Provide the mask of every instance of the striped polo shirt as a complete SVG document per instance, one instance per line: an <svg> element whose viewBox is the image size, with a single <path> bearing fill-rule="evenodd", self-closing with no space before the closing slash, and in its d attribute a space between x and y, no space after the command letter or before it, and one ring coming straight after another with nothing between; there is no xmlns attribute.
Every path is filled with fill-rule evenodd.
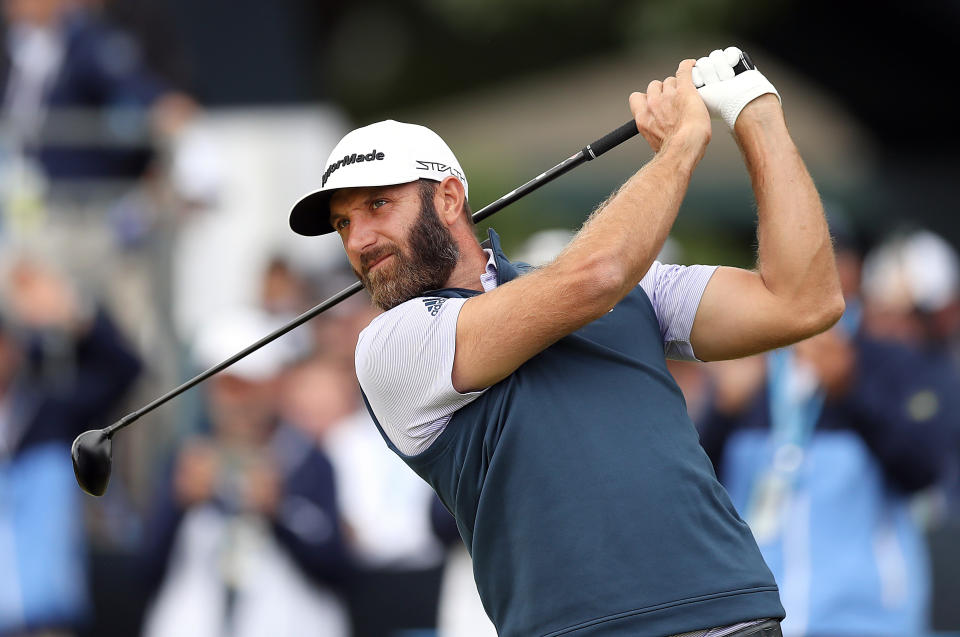
<svg viewBox="0 0 960 637"><path fill-rule="evenodd" d="M387 436L404 454L413 455L423 452L439 437L455 412L474 400L485 391L461 393L454 389L451 377L455 350L457 317L467 299L417 298L406 302L378 316L361 332L356 350L356 369L361 386ZM688 266L665 264L655 261L639 284L652 303L659 323L666 357L679 360L696 360L689 338L700 299L716 267L701 265ZM480 279L485 293L497 287L497 270L492 250L486 249L489 258ZM395 338L401 329L405 338Z"/></svg>

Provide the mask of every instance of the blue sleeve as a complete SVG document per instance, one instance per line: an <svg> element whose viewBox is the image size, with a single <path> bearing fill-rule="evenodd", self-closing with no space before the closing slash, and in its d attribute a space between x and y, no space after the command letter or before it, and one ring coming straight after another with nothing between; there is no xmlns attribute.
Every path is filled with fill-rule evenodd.
<svg viewBox="0 0 960 637"><path fill-rule="evenodd" d="M83 14L76 14L70 22L68 29L72 43L70 53L73 57L69 64L76 75L77 91L85 92L87 98L103 106L129 106L146 107L168 89L163 82L146 67L139 43L130 35L108 24Z"/></svg>
<svg viewBox="0 0 960 637"><path fill-rule="evenodd" d="M953 438L954 422L960 415L955 402L960 383L955 372L947 366L939 365L919 354L894 345L861 340L858 344L858 356L855 380L850 390L837 406L844 418L863 439L881 464L888 478L896 485L908 492L916 491L932 485L941 478L955 453Z"/></svg>
<svg viewBox="0 0 960 637"><path fill-rule="evenodd" d="M175 499L173 491L172 464L165 472L149 506L145 520L142 544L138 561L138 580L145 598L152 597L159 588L165 576L176 535L185 513Z"/></svg>
<svg viewBox="0 0 960 637"><path fill-rule="evenodd" d="M319 450L315 450L284 482L284 490L278 511L272 522L272 527L275 537L307 575L316 581L336 586L343 586L348 582L353 571L350 557L345 544L336 497L334 475L332 464Z"/></svg>
<svg viewBox="0 0 960 637"><path fill-rule="evenodd" d="M79 337L73 350L73 367L60 376L43 381L42 399L33 421L37 430L28 435L37 438L58 438L71 440L87 428L105 426L110 424L102 421L135 381L141 369L141 362L107 314L101 310L96 312L89 329Z"/></svg>

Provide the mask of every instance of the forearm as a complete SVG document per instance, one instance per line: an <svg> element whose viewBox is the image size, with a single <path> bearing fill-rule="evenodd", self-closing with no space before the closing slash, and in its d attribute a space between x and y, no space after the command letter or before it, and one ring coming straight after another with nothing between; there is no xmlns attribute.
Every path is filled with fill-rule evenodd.
<svg viewBox="0 0 960 637"><path fill-rule="evenodd" d="M700 156L679 146L665 144L660 153L597 210L563 252L550 264L467 302L458 316L456 352L452 374L453 386L462 393L487 387L504 378L521 364L550 344L604 315L613 307L640 281L662 245L676 216L693 168ZM498 321L525 326L523 330L493 332L488 326ZM487 340L495 333L497 342Z"/></svg>
<svg viewBox="0 0 960 637"><path fill-rule="evenodd" d="M575 238L553 264L559 270L581 268L584 263L597 263L608 276L610 303L614 304L634 287L648 270L670 232L687 189L691 175L703 152L704 145L697 140L678 136L666 142L653 159L634 175L593 214Z"/></svg>
<svg viewBox="0 0 960 637"><path fill-rule="evenodd" d="M818 192L789 134L778 102L774 96L768 95L755 101L744 110L736 124L736 137L744 156L757 201L759 214L758 240L759 246L758 268L764 284L771 293L794 308L798 316L819 315L822 311L833 316L842 300L831 239ZM831 324L828 317L815 316L817 320Z"/></svg>
<svg viewBox="0 0 960 637"><path fill-rule="evenodd" d="M485 388L505 378L527 360L561 338L605 314L640 281L662 245L675 218L692 173L710 139L709 115L689 76L694 60L682 61L675 77L649 83L647 93L632 93L629 100L638 129L658 154L620 189L589 220L563 253L547 266L465 302L457 319L456 350L452 373L453 386L461 392ZM498 325L511 326L503 331L491 328Z"/></svg>

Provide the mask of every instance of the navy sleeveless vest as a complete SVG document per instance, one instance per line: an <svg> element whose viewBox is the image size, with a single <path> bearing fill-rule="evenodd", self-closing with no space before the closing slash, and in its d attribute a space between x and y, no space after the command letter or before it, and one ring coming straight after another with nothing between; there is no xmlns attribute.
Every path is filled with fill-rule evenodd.
<svg viewBox="0 0 960 637"><path fill-rule="evenodd" d="M442 434L425 452L410 457L403 454L383 435L389 447L434 488L454 517L473 560L475 577L483 604L502 637L560 636L593 637L658 637L763 618L784 617L775 583L746 524L739 517L717 479L687 412L683 395L667 369L658 321L646 293L638 286L608 314L550 346L454 415ZM489 245L494 251L500 285L522 273L502 255L497 235L491 229ZM479 294L474 290L444 289L424 295L459 299Z"/></svg>

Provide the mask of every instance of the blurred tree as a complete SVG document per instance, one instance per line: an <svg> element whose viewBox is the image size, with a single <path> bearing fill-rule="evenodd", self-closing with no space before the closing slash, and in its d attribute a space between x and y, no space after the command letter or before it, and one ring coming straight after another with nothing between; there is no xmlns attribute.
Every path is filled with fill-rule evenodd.
<svg viewBox="0 0 960 637"><path fill-rule="evenodd" d="M172 6L189 50L193 78L202 99L212 104L289 103L333 99L360 124L435 101L629 49L659 47L693 39L748 42L773 54L832 93L881 141L877 186L849 201L854 215L877 217L920 216L925 223L956 241L960 239L960 222L951 211L960 194L956 178L960 163L955 149L960 129L952 125L952 101L942 95L942 61L951 59L950 47L960 24L960 3L924 0L895 4L851 0L841 3L819 0L600 0L588 3L571 0L364 0L346 4L323 0L174 0ZM117 5L151 0L113 0Z"/></svg>

